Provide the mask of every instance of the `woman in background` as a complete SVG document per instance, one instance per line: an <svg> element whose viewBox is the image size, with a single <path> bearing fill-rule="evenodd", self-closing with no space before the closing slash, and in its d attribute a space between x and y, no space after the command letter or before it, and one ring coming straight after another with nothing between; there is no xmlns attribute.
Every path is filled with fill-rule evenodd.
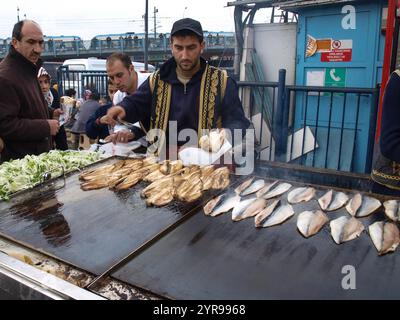
<svg viewBox="0 0 400 320"><path fill-rule="evenodd" d="M62 115L62 111L60 108L60 102L58 94L56 90L50 86L51 78L47 71L41 66L38 73L38 79L39 83L50 113L50 118L58 118L61 113ZM57 134L54 138L55 145L56 149L63 150L68 150L67 138L64 126L60 126L60 128Z"/></svg>

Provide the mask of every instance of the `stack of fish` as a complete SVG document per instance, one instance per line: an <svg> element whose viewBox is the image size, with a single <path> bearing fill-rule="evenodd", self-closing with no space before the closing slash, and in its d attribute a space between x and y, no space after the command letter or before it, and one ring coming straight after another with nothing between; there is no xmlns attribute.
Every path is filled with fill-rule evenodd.
<svg viewBox="0 0 400 320"><path fill-rule="evenodd" d="M108 188L120 191L125 190L135 185L139 182L146 176L158 169L160 165L156 163L156 158L150 157L145 159L135 159L121 160L113 164L103 166L99 168L83 172L79 175L79 179L82 180L81 187L84 191L106 188Z"/></svg>
<svg viewBox="0 0 400 320"><path fill-rule="evenodd" d="M172 161L168 160L158 163L156 158L151 157L143 159L131 159L118 161L114 164L91 170L82 173L79 178L83 181L80 187L84 190L89 190L105 188L109 188L118 191L129 189L141 181L150 182L152 183L141 192L142 197L146 198L146 205L162 206L167 204L176 199L186 202L191 202L199 199L204 191L211 189L225 189L230 184L229 174L229 170L226 166L216 169L212 165L204 167L194 166L184 167L181 160Z"/></svg>
<svg viewBox="0 0 400 320"><path fill-rule="evenodd" d="M290 189L291 185L287 183L282 183L278 184L278 181L267 183L262 179L257 180L253 177L246 180L235 189L235 195L224 194L217 197L208 202L204 207L204 214L214 217L232 210L232 221L240 221L248 218L255 217L255 223L256 227L268 227L280 224L290 218L294 213L293 208L289 205L284 205L276 208L280 202L277 200L272 202L268 200L282 195ZM254 194L257 196L246 199L241 199Z"/></svg>
<svg viewBox="0 0 400 320"><path fill-rule="evenodd" d="M141 192L141 196L145 198L147 205L163 206L169 203L174 199L186 202L192 202L199 199L204 191L211 189L225 189L229 184L229 169L225 167L215 169L214 166L209 166L202 168L197 165L186 167L181 169L153 182Z"/></svg>
<svg viewBox="0 0 400 320"><path fill-rule="evenodd" d="M316 196L316 190L311 187L301 187L293 189L288 193L287 202L283 199L276 199L291 189L292 185L288 183L275 181L271 183L253 177L246 180L236 188L234 194L223 194L209 201L204 207L204 214L214 217L232 210L232 221L240 221L254 216L256 227L269 227L281 224L290 218L295 214L292 205L310 201ZM329 222L332 239L338 244L353 240L360 236L365 229L364 225L359 219L370 215L378 210L381 206L381 202L375 198L358 193L351 197L342 192L330 190L317 199L320 209L309 210L299 213L297 220L297 227L300 233L306 238L310 237L318 233L330 220L325 212L332 212L340 209L345 206L350 216L342 216ZM396 223L380 221L373 224L368 228L368 232L379 254L382 255L395 250L400 243L400 233ZM400 221L400 201L390 200L384 203L386 216L395 222Z"/></svg>

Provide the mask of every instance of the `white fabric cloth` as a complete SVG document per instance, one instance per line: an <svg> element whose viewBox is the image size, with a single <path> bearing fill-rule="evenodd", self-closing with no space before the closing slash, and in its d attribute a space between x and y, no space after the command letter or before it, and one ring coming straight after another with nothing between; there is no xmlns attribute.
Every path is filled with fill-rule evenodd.
<svg viewBox="0 0 400 320"><path fill-rule="evenodd" d="M119 89L114 95L113 101L113 105L118 105L128 94L125 92L121 92ZM137 86L138 88L140 87L142 83L146 81L150 74L151 73L146 73L136 72L138 76L138 82Z"/></svg>
<svg viewBox="0 0 400 320"><path fill-rule="evenodd" d="M44 94L44 97L47 104L50 108L54 100L53 94L52 93L50 89L48 92Z"/></svg>

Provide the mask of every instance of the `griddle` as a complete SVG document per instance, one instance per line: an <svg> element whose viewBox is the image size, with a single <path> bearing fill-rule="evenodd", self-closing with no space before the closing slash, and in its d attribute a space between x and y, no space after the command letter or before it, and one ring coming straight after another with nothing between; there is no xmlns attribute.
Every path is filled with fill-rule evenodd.
<svg viewBox="0 0 400 320"><path fill-rule="evenodd" d="M395 253L379 256L368 234L364 231L358 239L339 245L335 244L330 234L329 223L316 236L306 239L296 230L297 215L304 210L319 208L317 200L311 202L293 205L296 215L282 225L264 229L255 229L253 218L239 222L232 222L230 213L214 218L205 216L202 209L167 235L139 254L123 267L112 274L113 277L150 292L173 299L400 299L399 253ZM265 168L259 172L269 172L268 180L279 172L286 178L290 176L303 176L308 172L309 181L327 180L331 172L307 170L301 169L302 175L289 165L279 166ZM354 267L356 274L355 290L342 288L342 283L347 284L348 266ZM349 176L341 182L350 185L367 186L367 176ZM375 221L386 220L381 208L380 211L360 220L366 228ZM349 213L343 208L327 215L331 220ZM318 186L318 197L328 190ZM295 182L293 187L304 186L308 184ZM377 195L372 195L383 201L388 198ZM356 194L356 190L351 191L347 190L348 194ZM286 202L287 192L281 199Z"/></svg>
<svg viewBox="0 0 400 320"><path fill-rule="evenodd" d="M8 202L0 202L0 235L28 247L58 259L93 274L100 275L125 258L132 252L178 222L202 203L204 199L191 203L174 202L162 208L146 207L145 201L140 196L140 191L149 184L143 182L124 192L115 192L107 189L84 191L80 190L79 172L74 172L67 177L65 187L57 188L62 178L54 179L50 182L17 194ZM97 165L103 165L115 162L121 158L113 157Z"/></svg>

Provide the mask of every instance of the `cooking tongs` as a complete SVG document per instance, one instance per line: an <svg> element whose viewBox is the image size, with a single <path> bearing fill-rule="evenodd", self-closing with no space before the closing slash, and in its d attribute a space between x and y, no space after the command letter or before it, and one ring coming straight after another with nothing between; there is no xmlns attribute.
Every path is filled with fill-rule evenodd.
<svg viewBox="0 0 400 320"><path fill-rule="evenodd" d="M136 127L133 123L128 122L119 118L117 118L116 121L118 124L126 126L128 129L132 129Z"/></svg>

